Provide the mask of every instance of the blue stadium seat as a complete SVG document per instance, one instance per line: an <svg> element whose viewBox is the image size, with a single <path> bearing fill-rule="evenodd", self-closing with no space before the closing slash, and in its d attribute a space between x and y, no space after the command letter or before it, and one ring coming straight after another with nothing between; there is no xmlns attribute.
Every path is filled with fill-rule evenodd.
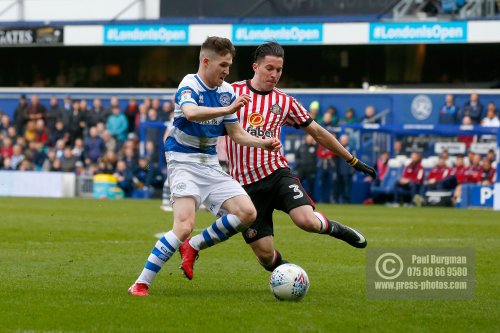
<svg viewBox="0 0 500 333"><path fill-rule="evenodd" d="M389 167L389 168L386 175L383 180L379 186L373 186L371 190L372 195L381 194L393 194L394 192L394 188L396 183L401 176L403 171L403 167Z"/></svg>

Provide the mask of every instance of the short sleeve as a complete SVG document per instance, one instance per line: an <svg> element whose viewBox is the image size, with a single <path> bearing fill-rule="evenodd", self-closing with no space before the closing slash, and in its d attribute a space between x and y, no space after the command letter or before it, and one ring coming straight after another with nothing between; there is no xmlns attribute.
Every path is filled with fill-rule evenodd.
<svg viewBox="0 0 500 333"><path fill-rule="evenodd" d="M285 122L286 125L296 127L296 128L309 126L312 121L308 112L295 98L289 96L291 99L290 108L290 112L289 112Z"/></svg>

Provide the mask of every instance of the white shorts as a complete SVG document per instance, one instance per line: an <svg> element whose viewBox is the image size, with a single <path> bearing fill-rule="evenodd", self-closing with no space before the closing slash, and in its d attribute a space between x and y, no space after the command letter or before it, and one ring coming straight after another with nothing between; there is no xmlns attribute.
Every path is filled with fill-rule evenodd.
<svg viewBox="0 0 500 333"><path fill-rule="evenodd" d="M248 195L241 185L229 175L223 171L220 165L209 165L193 163L169 161L167 170L171 193L173 203L176 197L193 197L196 201L196 211L202 202L210 212L216 216L220 215L221 211L221 207L225 201L239 195Z"/></svg>

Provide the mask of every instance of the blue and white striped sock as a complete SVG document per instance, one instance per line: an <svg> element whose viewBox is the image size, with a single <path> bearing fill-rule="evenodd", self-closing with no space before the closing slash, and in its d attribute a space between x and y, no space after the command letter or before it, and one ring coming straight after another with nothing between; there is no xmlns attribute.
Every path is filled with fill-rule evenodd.
<svg viewBox="0 0 500 333"><path fill-rule="evenodd" d="M197 250L201 250L226 240L230 237L236 234L242 230L240 221L235 215L231 214L227 214L216 220L212 225L205 229L199 234L191 238L189 243L193 248Z"/></svg>
<svg viewBox="0 0 500 333"><path fill-rule="evenodd" d="M150 285L157 274L166 262L171 258L175 251L179 248L182 243L176 236L173 231L168 231L156 244L148 258L148 259L142 272L139 277L136 281L138 283L144 283Z"/></svg>

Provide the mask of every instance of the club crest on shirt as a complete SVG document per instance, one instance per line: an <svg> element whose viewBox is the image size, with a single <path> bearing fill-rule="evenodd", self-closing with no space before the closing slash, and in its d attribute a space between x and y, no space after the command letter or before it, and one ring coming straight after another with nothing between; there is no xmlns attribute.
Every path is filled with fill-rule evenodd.
<svg viewBox="0 0 500 333"><path fill-rule="evenodd" d="M271 106L270 111L275 114L278 115L282 114L282 109L279 104L275 104Z"/></svg>
<svg viewBox="0 0 500 333"><path fill-rule="evenodd" d="M204 104L204 98L202 94L199 95L199 99L198 103L199 105Z"/></svg>
<svg viewBox="0 0 500 333"><path fill-rule="evenodd" d="M257 234L258 233L257 230L250 228L249 227L246 231L246 234L247 238L254 238Z"/></svg>
<svg viewBox="0 0 500 333"><path fill-rule="evenodd" d="M253 126L259 126L263 124L264 123L264 119L262 115L258 113L251 113L248 117L248 123Z"/></svg>
<svg viewBox="0 0 500 333"><path fill-rule="evenodd" d="M231 103L231 97L229 93L222 93L221 95L220 93L219 101L222 107L223 106L229 106Z"/></svg>

